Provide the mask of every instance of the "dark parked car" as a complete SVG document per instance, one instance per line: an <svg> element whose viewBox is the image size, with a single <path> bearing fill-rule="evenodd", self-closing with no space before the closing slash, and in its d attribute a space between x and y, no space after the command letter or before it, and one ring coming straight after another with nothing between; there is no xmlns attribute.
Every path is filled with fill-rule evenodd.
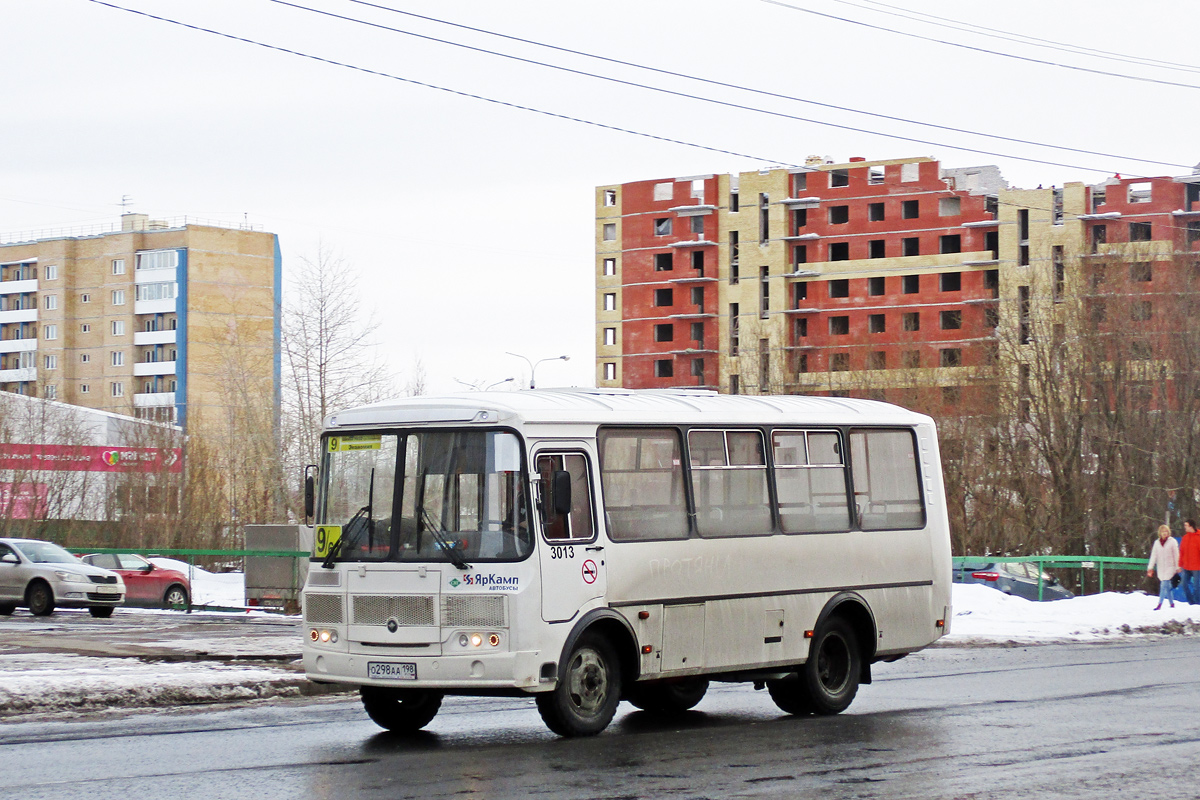
<svg viewBox="0 0 1200 800"><path fill-rule="evenodd" d="M57 545L45 541L25 539L0 539L0 615L11 615L19 605L27 608L36 616L47 616L53 613L56 607L87 608L94 617L110 617L114 609L124 600L125 587L119 575L111 571L84 563L78 558Z"/></svg>
<svg viewBox="0 0 1200 800"><path fill-rule="evenodd" d="M954 569L953 581L957 583L977 583L993 587L1007 594L1035 601L1039 599L1038 592L1039 566L1033 562L1019 562L1001 563L980 561L978 562L965 562ZM1058 583L1057 579L1044 572L1040 572L1042 580L1042 601L1066 599L1073 597L1073 593Z"/></svg>
<svg viewBox="0 0 1200 800"><path fill-rule="evenodd" d="M130 554L90 554L81 557L84 562L116 572L123 579L126 589L126 605L171 608L185 608L189 605L191 588L187 576L182 572L157 566L141 556Z"/></svg>

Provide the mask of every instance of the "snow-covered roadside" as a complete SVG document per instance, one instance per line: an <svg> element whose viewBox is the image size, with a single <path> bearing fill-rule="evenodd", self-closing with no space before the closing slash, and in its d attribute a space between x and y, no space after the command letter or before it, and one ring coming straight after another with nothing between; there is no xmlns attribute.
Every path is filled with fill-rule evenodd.
<svg viewBox="0 0 1200 800"><path fill-rule="evenodd" d="M310 693L311 686L302 673L282 667L219 664L207 662L159 663L130 658L102 658L62 654L0 654L0 717L37 713L96 711L115 708L145 708L236 701Z"/></svg>
<svg viewBox="0 0 1200 800"><path fill-rule="evenodd" d="M1200 632L1200 607L1179 602L1155 612L1157 598L1144 594L1121 594L1109 592L1050 602L1035 602L1007 595L992 588L978 584L954 584L953 589L953 615L950 634L942 641L943 646L950 646L1013 641L1031 643L1051 641L1097 641L1136 634Z"/></svg>

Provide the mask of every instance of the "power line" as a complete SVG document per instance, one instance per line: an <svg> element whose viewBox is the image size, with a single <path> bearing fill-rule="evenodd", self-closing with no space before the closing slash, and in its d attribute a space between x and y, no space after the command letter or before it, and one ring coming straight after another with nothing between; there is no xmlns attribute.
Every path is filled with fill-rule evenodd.
<svg viewBox="0 0 1200 800"><path fill-rule="evenodd" d="M1186 165L1058 145L943 125L837 105L649 66L492 31L394 8L366 0L346 0L351 3L528 45L663 75L795 102L907 124L1062 151L1162 166L1182 168ZM286 0L267 0L279 4L309 11L475 51L596 78L715 103L720 101L684 94L532 60L401 30L302 6ZM892 137L940 147L951 147L981 154L1009 158L1015 157L985 151L960 148L951 145L897 136ZM833 124L797 117L791 118L816 124ZM872 134L893 136L872 131L865 131ZM862 129L848 128L858 133Z"/></svg>
<svg viewBox="0 0 1200 800"><path fill-rule="evenodd" d="M378 29L528 64L673 96L769 116L871 135L987 156L1076 169L1103 172L1108 170L1099 168L1016 155L890 133L790 114L658 87L517 56L396 28L302 5L286 0L267 0L276 4ZM1125 158L1108 154L1099 154L1106 157ZM1143 162L1163 164L1165 162ZM1127 159L1141 162L1141 159ZM1165 164L1178 167L1183 165Z"/></svg>
<svg viewBox="0 0 1200 800"><path fill-rule="evenodd" d="M496 99L363 67L231 34L99 0L85 0L91 3L231 40L311 60L368 74L518 110L535 113L549 117L655 140L758 161L795 167L799 165L781 161L638 131Z"/></svg>
<svg viewBox="0 0 1200 800"><path fill-rule="evenodd" d="M874 0L862 0L877 9L846 0L830 0L844 5L924 23L989 37L1103 59L1186 72L1200 72L1199 66L1135 56L1030 36L1025 34L978 25L896 6ZM880 9L893 9L886 12Z"/></svg>
<svg viewBox="0 0 1200 800"><path fill-rule="evenodd" d="M780 0L759 0L765 3L816 16L884 32L934 43L1036 64L1104 76L1155 84L1200 90L1200 85L1196 85L1101 70L1067 64L1008 53L898 30L831 14L820 12Z"/></svg>

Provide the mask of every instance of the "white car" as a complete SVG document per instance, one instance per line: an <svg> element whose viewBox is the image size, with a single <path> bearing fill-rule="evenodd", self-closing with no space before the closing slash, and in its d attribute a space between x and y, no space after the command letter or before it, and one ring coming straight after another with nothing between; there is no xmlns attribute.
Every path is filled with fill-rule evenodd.
<svg viewBox="0 0 1200 800"><path fill-rule="evenodd" d="M27 539L0 539L0 615L11 615L18 606L27 607L35 616L51 615L56 607L87 608L94 617L110 617L115 607L123 602L126 590L122 579L116 572L86 564L63 548L49 542Z"/></svg>

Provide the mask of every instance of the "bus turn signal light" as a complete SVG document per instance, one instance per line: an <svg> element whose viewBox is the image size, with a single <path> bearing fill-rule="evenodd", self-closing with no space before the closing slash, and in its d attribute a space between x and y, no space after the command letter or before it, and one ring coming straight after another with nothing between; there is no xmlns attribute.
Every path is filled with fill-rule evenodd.
<svg viewBox="0 0 1200 800"><path fill-rule="evenodd" d="M653 649L653 645L644 645L641 649L642 654L648 654L652 653Z"/></svg>

